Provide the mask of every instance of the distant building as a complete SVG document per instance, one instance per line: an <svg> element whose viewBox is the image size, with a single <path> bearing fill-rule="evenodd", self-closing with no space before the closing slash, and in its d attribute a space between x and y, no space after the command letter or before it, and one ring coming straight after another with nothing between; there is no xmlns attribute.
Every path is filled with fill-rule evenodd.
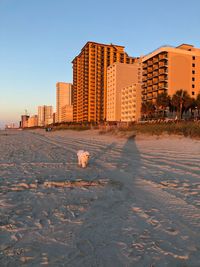
<svg viewBox="0 0 200 267"><path fill-rule="evenodd" d="M66 119L65 115L62 114L63 107L66 106L71 106L72 104L72 84L70 83L58 82L56 85L56 122L58 122L69 121L67 120L69 119L65 120ZM64 111L66 114L65 110L64 108Z"/></svg>
<svg viewBox="0 0 200 267"><path fill-rule="evenodd" d="M137 83L141 83L141 62L139 61L133 64L115 63L109 66L107 70L107 121L121 121L121 108L122 90L123 88L131 85ZM141 93L141 89L140 91L137 93ZM128 94L126 97L130 96ZM131 98L132 100L132 95Z"/></svg>
<svg viewBox="0 0 200 267"><path fill-rule="evenodd" d="M53 108L54 107L50 106L42 105L44 106L39 106L38 109L38 126L45 126L49 124L53 123Z"/></svg>
<svg viewBox="0 0 200 267"><path fill-rule="evenodd" d="M143 75L142 82L143 80L142 95L142 102L155 102L158 94L165 92L171 96L178 90L182 89L188 92L190 96L195 98L200 91L200 49L188 44L183 44L176 47L166 46L161 47L143 57L142 61L143 63Z"/></svg>
<svg viewBox="0 0 200 267"><path fill-rule="evenodd" d="M28 127L28 122L29 116L27 115L21 115L21 128L24 128Z"/></svg>
<svg viewBox="0 0 200 267"><path fill-rule="evenodd" d="M18 129L19 127L14 123L10 123L5 125L5 129Z"/></svg>
<svg viewBox="0 0 200 267"><path fill-rule="evenodd" d="M53 116L53 125L56 121L56 113L54 111Z"/></svg>
<svg viewBox="0 0 200 267"><path fill-rule="evenodd" d="M137 122L141 117L141 84L137 83L123 88L121 94L122 99L121 100L121 121L128 122Z"/></svg>
<svg viewBox="0 0 200 267"><path fill-rule="evenodd" d="M72 122L73 120L73 105L66 105L62 107L61 112L61 121L64 122Z"/></svg>
<svg viewBox="0 0 200 267"><path fill-rule="evenodd" d="M38 125L38 115L34 115L28 118L28 127L37 127Z"/></svg>
<svg viewBox="0 0 200 267"><path fill-rule="evenodd" d="M77 122L87 121L92 122L106 121L107 85L107 67L115 62L119 62L129 64L133 64L137 59L129 56L124 50L124 46L117 45L113 44L103 44L92 42L87 42L81 50L80 54L75 57L72 62L73 64L73 120Z"/></svg>

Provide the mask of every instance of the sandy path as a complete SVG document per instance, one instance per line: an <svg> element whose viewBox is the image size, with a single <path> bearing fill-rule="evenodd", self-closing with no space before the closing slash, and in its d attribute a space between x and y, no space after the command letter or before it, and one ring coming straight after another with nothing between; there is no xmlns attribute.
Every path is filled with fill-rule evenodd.
<svg viewBox="0 0 200 267"><path fill-rule="evenodd" d="M100 136L94 131L78 132L64 131L48 133L41 131L28 132L24 131L14 132L0 132L0 205L1 209L0 218L0 266L148 266L162 267L185 266L200 266L200 163L200 141L176 137L168 138L143 137L132 140L121 139L110 136ZM93 181L105 180L107 184L97 187L57 188L46 188L43 184L47 181L62 181L78 179ZM82 169L77 166L75 152L80 149L87 149L92 155L88 169ZM20 183L37 185L37 188L24 187L17 191L12 190Z"/></svg>

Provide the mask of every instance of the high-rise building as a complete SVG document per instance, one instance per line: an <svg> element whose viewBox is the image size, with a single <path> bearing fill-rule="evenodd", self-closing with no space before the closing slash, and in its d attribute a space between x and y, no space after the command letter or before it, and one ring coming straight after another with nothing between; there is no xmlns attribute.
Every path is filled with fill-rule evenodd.
<svg viewBox="0 0 200 267"><path fill-rule="evenodd" d="M64 122L73 122L73 105L66 105L62 107L61 112L61 121Z"/></svg>
<svg viewBox="0 0 200 267"><path fill-rule="evenodd" d="M137 83L123 88L121 94L121 121L128 122L134 122L140 120L141 116L141 83Z"/></svg>
<svg viewBox="0 0 200 267"><path fill-rule="evenodd" d="M34 127L38 126L38 116L36 115L32 115L34 116L30 116L28 119L28 127Z"/></svg>
<svg viewBox="0 0 200 267"><path fill-rule="evenodd" d="M73 64L73 120L78 122L85 121L93 122L105 121L106 119L107 88L107 67L115 62L119 62L129 64L133 64L136 60L135 58L129 57L125 51L123 46L116 45L112 44L109 45L92 42L87 42L81 51L79 55L74 58L72 62Z"/></svg>
<svg viewBox="0 0 200 267"><path fill-rule="evenodd" d="M44 105L42 106L38 106L38 126L45 126L49 124L53 123L53 108L52 106L48 106Z"/></svg>
<svg viewBox="0 0 200 267"><path fill-rule="evenodd" d="M123 88L131 85L135 83L141 83L141 61L137 60L139 61L133 64L129 64L121 63L117 62L109 66L107 70L107 121L121 121L121 101L122 97L121 93ZM141 89L140 92L138 93L141 93Z"/></svg>
<svg viewBox="0 0 200 267"><path fill-rule="evenodd" d="M155 102L158 94L159 94L165 91L171 96L178 90L182 89L188 92L190 96L195 98L200 91L200 49L188 44L183 44L176 47L166 46L161 47L150 53L143 58L143 77L142 100L143 102L150 101Z"/></svg>
<svg viewBox="0 0 200 267"><path fill-rule="evenodd" d="M28 127L28 122L29 116L27 115L21 115L21 128L24 128Z"/></svg>
<svg viewBox="0 0 200 267"><path fill-rule="evenodd" d="M71 106L72 104L72 84L70 83L69 83L60 82L56 83L56 122L63 122L63 117L65 119L64 115L62 115L62 108L67 105L67 106ZM64 120L64 121L68 121L69 120Z"/></svg>

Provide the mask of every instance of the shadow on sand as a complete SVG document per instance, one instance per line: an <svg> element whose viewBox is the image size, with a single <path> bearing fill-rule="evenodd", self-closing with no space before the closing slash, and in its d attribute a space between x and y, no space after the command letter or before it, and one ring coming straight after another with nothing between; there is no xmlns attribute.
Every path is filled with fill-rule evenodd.
<svg viewBox="0 0 200 267"><path fill-rule="evenodd" d="M75 249L80 253L72 260L67 263L71 266L129 266L130 261L127 257L126 253L122 253L132 242L125 229L127 226L127 221L131 214L131 207L135 200L135 197L131 189L133 188L135 178L139 175L140 167L140 155L135 142L134 137L130 137L125 143L120 145L116 142L113 142L97 154L93 163L96 167L100 168L103 176L109 180L108 185L102 190L101 194L93 204L89 212L86 216L75 241Z"/></svg>

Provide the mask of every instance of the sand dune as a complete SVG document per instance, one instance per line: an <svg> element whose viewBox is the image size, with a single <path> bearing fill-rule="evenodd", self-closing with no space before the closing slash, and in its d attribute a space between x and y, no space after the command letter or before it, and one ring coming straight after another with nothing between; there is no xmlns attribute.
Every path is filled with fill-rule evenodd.
<svg viewBox="0 0 200 267"><path fill-rule="evenodd" d="M130 140L107 135L99 135L97 131L90 131L78 132L68 131L46 132L42 130L33 131L0 131L0 266L112 266L143 266L147 267L200 266L200 141L178 137L147 137L143 136ZM88 168L84 169L77 166L76 152L81 149L88 150L92 156Z"/></svg>

